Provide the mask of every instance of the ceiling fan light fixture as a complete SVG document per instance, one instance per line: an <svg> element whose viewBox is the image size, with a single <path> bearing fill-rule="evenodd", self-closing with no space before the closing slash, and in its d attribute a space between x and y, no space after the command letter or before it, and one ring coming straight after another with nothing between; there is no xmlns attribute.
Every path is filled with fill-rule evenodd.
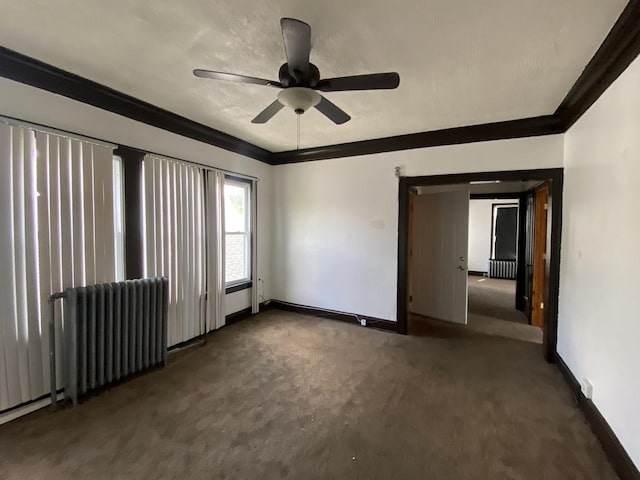
<svg viewBox="0 0 640 480"><path fill-rule="evenodd" d="M196 77L229 81L238 83L262 85L280 89L284 89L275 100L250 121L254 124L265 124L285 106L290 107L298 116L313 107L338 126L348 122L351 118L346 112L316 91L327 92L394 89L399 86L400 78L397 72L378 73L329 78L321 78L319 69L309 61L311 46L311 27L305 22L292 18L282 18L280 22L286 58L286 62L280 68L278 73L279 81L271 80L224 72L200 69L192 71Z"/></svg>
<svg viewBox="0 0 640 480"><path fill-rule="evenodd" d="M291 87L281 91L278 95L278 101L284 105L293 109L296 113L301 114L305 112L309 109L317 105L321 101L321 96L316 91L309 88L299 87Z"/></svg>

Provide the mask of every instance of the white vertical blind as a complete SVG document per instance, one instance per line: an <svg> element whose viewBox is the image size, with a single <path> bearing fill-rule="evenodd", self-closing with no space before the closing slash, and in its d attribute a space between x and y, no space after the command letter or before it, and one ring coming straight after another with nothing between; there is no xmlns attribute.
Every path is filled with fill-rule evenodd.
<svg viewBox="0 0 640 480"><path fill-rule="evenodd" d="M114 212L121 190L114 187L114 163L111 148L22 127L0 123L0 205L0 288L0 411L37 398L49 391L48 342L48 296L69 287L119 280L115 271L123 260L116 255L116 216ZM59 311L56 328L61 328Z"/></svg>
<svg viewBox="0 0 640 480"><path fill-rule="evenodd" d="M206 272L205 231L204 207L205 203L204 182L204 172L202 168L147 154L143 162L144 202L143 200L145 276L168 276L170 289L169 299L168 346L175 345L205 333Z"/></svg>
<svg viewBox="0 0 640 480"><path fill-rule="evenodd" d="M124 280L124 237L122 166L111 147L43 131L37 127L0 124L0 230L0 297L0 412L45 395L49 390L48 299L51 294L72 287ZM174 345L225 325L223 172L149 155L143 163L145 276L167 275L170 279L169 345ZM62 331L61 304L56 305L57 352L61 352ZM57 369L61 369L62 355L57 354ZM252 213L256 209L255 196L252 200Z"/></svg>

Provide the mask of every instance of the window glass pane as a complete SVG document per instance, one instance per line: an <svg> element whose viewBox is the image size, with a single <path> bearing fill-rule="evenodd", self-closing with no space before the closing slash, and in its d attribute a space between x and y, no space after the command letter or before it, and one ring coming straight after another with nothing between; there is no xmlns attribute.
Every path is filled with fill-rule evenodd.
<svg viewBox="0 0 640 480"><path fill-rule="evenodd" d="M118 156L113 156L113 188L114 216L114 231L115 239L114 246L115 250L116 274L116 281L121 281L125 279L124 264L124 233L123 186L122 159Z"/></svg>
<svg viewBox="0 0 640 480"><path fill-rule="evenodd" d="M228 283L248 278L247 259L247 235L243 233L226 233L225 246L226 251L225 260L225 281Z"/></svg>
<svg viewBox="0 0 640 480"><path fill-rule="evenodd" d="M250 243L249 220L249 197L250 185L229 180L224 185L225 234L225 280L227 284L250 279L250 252L249 247Z"/></svg>
<svg viewBox="0 0 640 480"><path fill-rule="evenodd" d="M225 221L225 228L226 232L246 232L246 212L247 188L245 187L232 184L225 184L224 189Z"/></svg>

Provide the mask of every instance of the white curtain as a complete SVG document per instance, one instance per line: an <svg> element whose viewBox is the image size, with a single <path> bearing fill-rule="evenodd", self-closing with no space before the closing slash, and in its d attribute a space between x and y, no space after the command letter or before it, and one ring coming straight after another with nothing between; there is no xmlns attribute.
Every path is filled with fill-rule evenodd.
<svg viewBox="0 0 640 480"><path fill-rule="evenodd" d="M224 207L223 197L224 193L224 173L220 171L207 171L207 214L206 221L208 258L207 259L208 272L207 287L208 294L207 311L207 329L212 331L225 325L225 254Z"/></svg>
<svg viewBox="0 0 640 480"><path fill-rule="evenodd" d="M48 307L47 300L51 294L71 287L119 280L115 271L122 271L122 257L116 254L116 223L120 218L114 199L121 192L114 180L114 164L112 148L19 126L0 123L0 251L0 357L0 411L40 397L49 391ZM58 307L56 328L61 330L61 315Z"/></svg>
<svg viewBox="0 0 640 480"><path fill-rule="evenodd" d="M145 238L145 277L168 276L170 284L168 330L168 346L174 346L206 332L206 253L204 176L202 168L147 154L143 164L144 192L143 211Z"/></svg>
<svg viewBox="0 0 640 480"><path fill-rule="evenodd" d="M257 181L252 179L251 190L251 202L250 207L252 240L251 245L251 272L253 281L252 296L251 295L252 303L251 307L253 315L259 313L259 289L260 287L257 272L258 272L257 253L258 234L257 229Z"/></svg>

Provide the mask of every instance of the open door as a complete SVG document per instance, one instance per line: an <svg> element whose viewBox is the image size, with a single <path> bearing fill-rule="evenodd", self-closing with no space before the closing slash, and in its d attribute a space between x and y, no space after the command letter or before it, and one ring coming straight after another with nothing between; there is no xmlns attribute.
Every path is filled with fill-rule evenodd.
<svg viewBox="0 0 640 480"><path fill-rule="evenodd" d="M467 269L469 202L469 189L426 194L411 196L409 219L410 228L409 269L409 312L432 318L462 324L467 324Z"/></svg>
<svg viewBox="0 0 640 480"><path fill-rule="evenodd" d="M544 296L547 268L547 228L548 220L547 216L549 192L549 187L545 185L535 190L534 203L533 256L533 266L531 302L531 325L537 326L543 328L545 313Z"/></svg>

